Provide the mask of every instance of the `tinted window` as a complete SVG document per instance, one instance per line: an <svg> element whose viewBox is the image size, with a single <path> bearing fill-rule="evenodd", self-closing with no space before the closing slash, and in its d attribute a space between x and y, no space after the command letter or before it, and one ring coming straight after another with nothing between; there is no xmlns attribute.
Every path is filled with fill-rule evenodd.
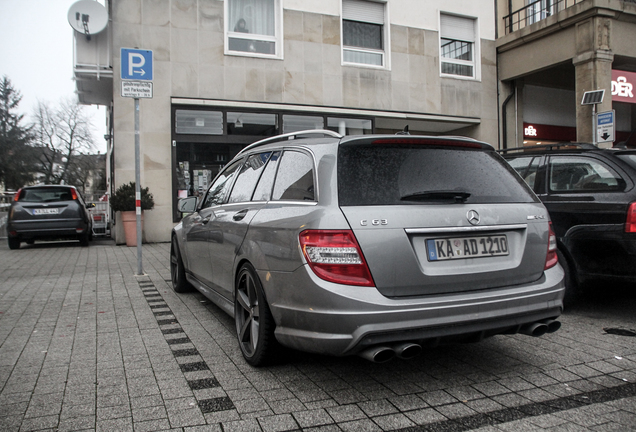
<svg viewBox="0 0 636 432"><path fill-rule="evenodd" d="M549 186L551 191L558 192L606 191L616 191L624 189L625 183L623 179L614 171L610 167L599 161L588 157L561 157L558 156L550 158Z"/></svg>
<svg viewBox="0 0 636 432"><path fill-rule="evenodd" d="M540 157L521 157L508 160L509 164L513 167L528 184L533 190L536 182L536 176L539 165Z"/></svg>
<svg viewBox="0 0 636 432"><path fill-rule="evenodd" d="M279 161L280 152L274 152L266 166L260 179L255 190L254 194L252 198L253 201L268 201L271 196L276 170L278 159Z"/></svg>
<svg viewBox="0 0 636 432"><path fill-rule="evenodd" d="M454 202L485 203L533 202L537 200L526 184L512 175L512 168L500 157L492 151L440 148L403 145L354 145L340 146L338 161L338 192L341 206L374 205L430 204Z"/></svg>
<svg viewBox="0 0 636 432"><path fill-rule="evenodd" d="M271 153L271 151L250 156L242 167L239 173L233 188L228 202L232 203L250 201L251 197L261 173Z"/></svg>
<svg viewBox="0 0 636 432"><path fill-rule="evenodd" d="M41 188L23 189L20 194L18 201L33 202L72 201L73 200L71 188L66 187L49 187L45 188Z"/></svg>
<svg viewBox="0 0 636 432"><path fill-rule="evenodd" d="M219 175L209 189L201 208L205 208L223 203L231 185L233 177L242 161L238 161L231 165L221 173Z"/></svg>
<svg viewBox="0 0 636 432"><path fill-rule="evenodd" d="M314 200L314 175L312 158L307 154L295 151L285 151L281 159L275 182L272 200Z"/></svg>
<svg viewBox="0 0 636 432"><path fill-rule="evenodd" d="M616 156L630 165L635 169L636 169L636 154L617 154Z"/></svg>

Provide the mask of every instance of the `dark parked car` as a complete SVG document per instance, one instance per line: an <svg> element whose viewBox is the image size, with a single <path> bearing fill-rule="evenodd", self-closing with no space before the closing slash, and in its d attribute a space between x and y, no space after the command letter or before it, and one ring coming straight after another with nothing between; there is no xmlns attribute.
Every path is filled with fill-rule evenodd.
<svg viewBox="0 0 636 432"><path fill-rule="evenodd" d="M558 330L564 290L564 275L556 256L556 242L545 206L490 145L467 138L385 135L341 136L331 131L305 131L266 139L245 148L220 172L200 202L194 196L179 201L179 211L189 214L172 230L171 273L174 290L182 293L192 285L235 318L237 337L244 357L252 366L266 363L276 351L276 343L299 350L334 355L358 354L379 363L396 356L409 359L426 347L445 342L478 341L492 335L522 333L537 336Z"/></svg>
<svg viewBox="0 0 636 432"><path fill-rule="evenodd" d="M501 151L505 158L529 184L544 203L549 212L557 238L559 260L566 271L567 300L574 300L577 288L587 281L602 279L608 281L636 282L636 150L600 149L590 144L567 144L536 146Z"/></svg>
<svg viewBox="0 0 636 432"><path fill-rule="evenodd" d="M74 186L60 185L40 185L21 188L15 195L9 211L7 226L8 244L11 249L19 249L21 241L31 244L36 240L69 239L78 239L83 246L87 246L89 241L92 237L91 219L87 210L91 205L87 205L80 194Z"/></svg>

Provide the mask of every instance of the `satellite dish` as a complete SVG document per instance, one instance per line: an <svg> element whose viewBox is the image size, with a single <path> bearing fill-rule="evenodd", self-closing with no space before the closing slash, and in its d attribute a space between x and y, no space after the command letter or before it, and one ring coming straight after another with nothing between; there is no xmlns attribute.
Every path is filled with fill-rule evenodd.
<svg viewBox="0 0 636 432"><path fill-rule="evenodd" d="M96 1L92 0L80 0L71 6L68 13L68 21L72 28L78 32L86 35L87 40L90 40L90 35L99 33L107 27L108 21L108 13L105 7Z"/></svg>

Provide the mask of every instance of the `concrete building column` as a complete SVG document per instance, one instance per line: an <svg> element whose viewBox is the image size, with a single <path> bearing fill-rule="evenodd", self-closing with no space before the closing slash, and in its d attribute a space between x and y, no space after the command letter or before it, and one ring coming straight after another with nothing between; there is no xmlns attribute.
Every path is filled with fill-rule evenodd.
<svg viewBox="0 0 636 432"><path fill-rule="evenodd" d="M613 54L611 50L611 20L604 17L596 17L578 24L576 38L577 54L573 59L575 70L576 109L577 141L592 143L594 139L593 109L592 105L581 105L584 93L588 91L605 90L603 102L596 105L596 113L612 110L611 86Z"/></svg>

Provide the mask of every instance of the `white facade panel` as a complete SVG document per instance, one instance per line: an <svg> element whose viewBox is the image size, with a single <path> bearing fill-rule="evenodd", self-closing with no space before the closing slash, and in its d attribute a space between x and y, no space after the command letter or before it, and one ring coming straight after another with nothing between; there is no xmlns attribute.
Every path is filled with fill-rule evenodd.
<svg viewBox="0 0 636 432"><path fill-rule="evenodd" d="M339 0L283 0L283 8L286 9L312 13L336 16L340 16L341 5L340 7L341 1Z"/></svg>

